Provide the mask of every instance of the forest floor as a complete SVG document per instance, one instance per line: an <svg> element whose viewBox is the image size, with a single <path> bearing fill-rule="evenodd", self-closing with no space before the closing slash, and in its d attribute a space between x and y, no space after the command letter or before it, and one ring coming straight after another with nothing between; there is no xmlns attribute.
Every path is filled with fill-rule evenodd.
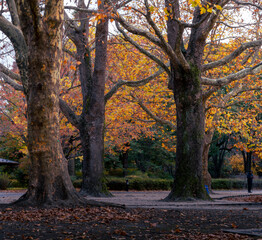
<svg viewBox="0 0 262 240"><path fill-rule="evenodd" d="M224 195L213 202L183 202L175 203L171 206L158 208L150 206L147 208L134 206L130 206L125 209L106 207L91 207L57 208L42 209L34 208L22 208L0 204L0 239L62 239L66 240L73 239L175 239L199 239L203 240L208 239L262 239L262 195L232 195L226 196ZM150 192L127 192L129 193L121 193L129 199L135 196L142 196L145 194L151 196L164 193ZM240 231L245 228L244 234L234 233L228 233L225 231ZM119 198L118 192L114 194Z"/></svg>

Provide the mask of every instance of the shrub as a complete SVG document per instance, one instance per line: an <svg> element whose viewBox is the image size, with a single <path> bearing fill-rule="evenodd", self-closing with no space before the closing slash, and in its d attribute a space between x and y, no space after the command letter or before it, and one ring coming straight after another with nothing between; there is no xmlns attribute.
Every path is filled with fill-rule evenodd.
<svg viewBox="0 0 262 240"><path fill-rule="evenodd" d="M247 188L247 180L245 179L212 179L212 189L242 189ZM254 189L258 188L262 188L262 180L259 179L255 179L253 182L253 187Z"/></svg>
<svg viewBox="0 0 262 240"><path fill-rule="evenodd" d="M18 187L27 187L28 185L29 180L28 171L27 173L28 169L26 169L18 168L13 174L15 179L19 182L20 186Z"/></svg>
<svg viewBox="0 0 262 240"><path fill-rule="evenodd" d="M132 190L170 190L173 182L172 180L160 179L156 179L144 178L146 179L140 178L132 178L134 179L129 179L129 189ZM112 179L108 180L107 185L110 190L126 190L126 180L122 178L121 179L114 178L116 179Z"/></svg>
<svg viewBox="0 0 262 240"><path fill-rule="evenodd" d="M130 190L136 190L140 191L147 190L171 190L172 185L174 180L164 179L141 178L128 178L129 182L129 186L128 186ZM212 189L216 190L223 189L242 189L247 188L247 183L246 179L212 179ZM106 181L107 187L111 190L115 190L119 191L126 190L126 179L122 178L108 178ZM257 180L257 179L253 181L253 189L257 188L261 189L262 187L262 180ZM79 188L81 187L82 179L78 179L73 181L73 183L74 187Z"/></svg>
<svg viewBox="0 0 262 240"><path fill-rule="evenodd" d="M77 179L73 181L71 182L73 182L73 186L76 188L81 188L82 180L83 179Z"/></svg>
<svg viewBox="0 0 262 240"><path fill-rule="evenodd" d="M0 176L0 189L2 190L6 190L10 183L10 179L8 175L9 174L3 173L1 173Z"/></svg>
<svg viewBox="0 0 262 240"><path fill-rule="evenodd" d="M111 176L118 177L122 177L123 175L123 169L119 168L115 168L117 169L110 169L108 172L109 175Z"/></svg>
<svg viewBox="0 0 262 240"><path fill-rule="evenodd" d="M9 187L12 188L23 188L26 186L22 184L22 183L15 179L11 179L10 182Z"/></svg>

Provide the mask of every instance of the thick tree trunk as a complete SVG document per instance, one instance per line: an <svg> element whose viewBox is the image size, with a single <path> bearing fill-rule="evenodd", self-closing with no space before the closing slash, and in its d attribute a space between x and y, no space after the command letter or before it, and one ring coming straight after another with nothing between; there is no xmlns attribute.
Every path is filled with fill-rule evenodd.
<svg viewBox="0 0 262 240"><path fill-rule="evenodd" d="M84 195L101 196L112 196L107 190L103 174L104 168L103 164L104 158L104 125L105 103L104 98L107 52L108 21L105 19L98 22L96 30L96 51L94 71L92 78L89 73L87 75L89 79L84 79L89 81L85 91L83 93L83 97L84 101L83 106L83 111L81 116L80 129L79 127L82 147L84 157L82 170L83 174L83 180L80 193Z"/></svg>
<svg viewBox="0 0 262 240"><path fill-rule="evenodd" d="M172 70L173 82L174 86L173 88L176 105L177 117L177 140L176 163L176 167L173 187L170 193L166 199L169 200L196 199L207 199L209 198L205 189L204 189L202 169L202 158L204 141L205 127L205 117L204 106L199 78L199 72L197 71L197 67L192 66L190 71L187 72L181 71L177 68Z"/></svg>
<svg viewBox="0 0 262 240"><path fill-rule="evenodd" d="M32 25L28 22L24 22L24 33L28 41L29 51L29 64L27 105L28 127L28 148L32 166L28 190L17 202L21 204L38 205L62 205L69 204L84 203L83 199L79 197L73 186L68 173L67 162L64 157L60 141L59 130L59 91L62 39L63 1L49 1L49 5L44 10L52 16L52 20L47 18L42 23L43 25L32 20ZM23 1L22 16L26 18L29 10L29 12L37 12L37 8L33 8L29 3Z"/></svg>
<svg viewBox="0 0 262 240"><path fill-rule="evenodd" d="M74 42L77 50L77 60L82 63L79 66L79 74L81 85L83 103L83 107L81 115L77 120L75 126L79 129L83 156L82 170L83 178L80 194L84 195L101 196L109 196L110 194L107 190L103 174L104 148L104 119L105 107L104 94L106 70L107 58L108 19L103 19L98 21L96 29L95 42L95 62L94 67L92 66L89 42L89 25L90 15L85 12L79 11L77 18L80 19L80 26L75 25L72 29L73 22L68 26L70 31L68 33L69 38ZM82 8L86 8L86 3L82 0L78 2L78 7ZM104 1L99 6L99 11L103 12L105 8Z"/></svg>

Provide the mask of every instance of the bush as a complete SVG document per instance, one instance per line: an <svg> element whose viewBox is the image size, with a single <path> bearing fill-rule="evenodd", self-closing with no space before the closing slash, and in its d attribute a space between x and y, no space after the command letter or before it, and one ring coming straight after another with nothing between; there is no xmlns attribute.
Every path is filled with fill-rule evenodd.
<svg viewBox="0 0 262 240"><path fill-rule="evenodd" d="M117 169L110 169L108 172L109 175L111 176L118 177L122 177L123 175L123 169L119 168L115 168Z"/></svg>
<svg viewBox="0 0 262 240"><path fill-rule="evenodd" d="M247 180L245 179L212 179L212 189L242 189L247 188ZM258 188L262 188L262 180L259 179L255 179L253 182L253 187L254 189Z"/></svg>
<svg viewBox="0 0 262 240"><path fill-rule="evenodd" d="M173 180L163 179L141 178L128 178L129 182L129 186L128 186L130 190L136 190L140 191L147 190L171 190L172 184L173 184ZM223 189L246 189L247 187L247 183L246 179L212 179L212 189L216 190ZM122 178L109 178L106 182L107 186L109 190L115 190L119 191L126 190L126 179ZM257 179L253 181L253 188L256 189L256 188L261 189L262 187L262 180L257 180ZM81 187L82 179L77 179L79 180L74 180L73 183L74 187L79 188Z"/></svg>
<svg viewBox="0 0 262 240"><path fill-rule="evenodd" d="M9 174L3 173L1 173L0 176L0 189L2 190L6 190L8 187L10 183L10 179L8 175Z"/></svg>
<svg viewBox="0 0 262 240"><path fill-rule="evenodd" d="M148 178L144 179L140 178L132 178L134 179L129 179L129 189L132 190L170 190L173 182L172 180L160 179L152 179ZM108 180L107 185L110 191L111 190L126 190L126 180L122 178L120 179L112 179Z"/></svg>
<svg viewBox="0 0 262 240"><path fill-rule="evenodd" d="M81 188L82 180L83 179L78 179L71 181L73 182L73 186L76 188Z"/></svg>
<svg viewBox="0 0 262 240"><path fill-rule="evenodd" d="M27 173L28 169L26 169L18 168L13 174L15 179L19 182L18 185L20 184L19 188L20 187L27 187L28 185L29 180L28 171Z"/></svg>
<svg viewBox="0 0 262 240"><path fill-rule="evenodd" d="M10 182L9 187L12 188L23 188L26 186L22 184L22 183L15 179L11 179Z"/></svg>

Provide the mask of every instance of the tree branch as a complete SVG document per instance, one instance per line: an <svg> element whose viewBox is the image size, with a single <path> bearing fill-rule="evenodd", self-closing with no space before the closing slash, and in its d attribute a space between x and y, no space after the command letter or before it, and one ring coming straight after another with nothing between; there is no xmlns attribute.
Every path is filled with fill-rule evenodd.
<svg viewBox="0 0 262 240"><path fill-rule="evenodd" d="M27 94L28 82L28 70L27 72L28 66L28 48L24 38L24 36L21 30L16 26L10 23L7 19L2 16L0 16L0 30L9 38L12 43L15 50L16 56L16 62L19 68L20 72L21 79L24 89L25 94Z"/></svg>
<svg viewBox="0 0 262 240"><path fill-rule="evenodd" d="M220 87L230 83L231 82L245 77L249 75L253 75L257 73L262 70L262 62L260 62L260 63L253 67L247 68L239 71L239 72L231 74L226 77L218 79L211 79L202 77L201 82L204 85L218 86Z"/></svg>
<svg viewBox="0 0 262 240"><path fill-rule="evenodd" d="M169 69L167 65L165 64L159 59L149 52L143 48L138 44L130 37L129 37L119 25L116 21L116 26L119 31L121 32L125 39L127 41L133 45L135 47L142 53L154 61L162 68L166 71L169 76L171 74Z"/></svg>
<svg viewBox="0 0 262 240"><path fill-rule="evenodd" d="M19 84L4 73L2 72L0 72L0 79L1 77L4 81L4 82L8 84L16 90L20 91L24 91L23 86Z"/></svg>
<svg viewBox="0 0 262 240"><path fill-rule="evenodd" d="M16 81L21 81L20 75L15 73L14 72L10 70L2 64L0 62L0 72L1 72L13 79L18 80Z"/></svg>
<svg viewBox="0 0 262 240"><path fill-rule="evenodd" d="M80 12L84 12L90 14L90 15L95 14L100 12L97 10L91 10L87 8L83 8L74 6L65 6L64 9L73 10Z"/></svg>
<svg viewBox="0 0 262 240"><path fill-rule="evenodd" d="M155 73L148 77L144 79L136 81L131 81L119 80L110 90L105 96L105 103L116 93L121 86L135 87L142 86L148 83L152 80L161 75L164 71L162 68Z"/></svg>
<svg viewBox="0 0 262 240"><path fill-rule="evenodd" d="M151 33L148 31L140 29L135 27L130 24L128 24L122 16L118 13L116 19L127 31L136 35L138 35L142 36L146 38L150 41L156 45L160 47L162 47L161 41Z"/></svg>
<svg viewBox="0 0 262 240"><path fill-rule="evenodd" d="M20 21L19 19L17 10L16 5L14 1L15 0L7 0L8 7L12 20L12 22L14 26L20 27Z"/></svg>
<svg viewBox="0 0 262 240"><path fill-rule="evenodd" d="M131 95L133 99L135 99L139 105L147 114L148 115L158 123L162 125L166 125L168 126L172 129L176 129L176 126L171 122L167 120L162 119L157 116L153 113L144 105L142 101L135 97L136 96Z"/></svg>
<svg viewBox="0 0 262 240"><path fill-rule="evenodd" d="M244 2L236 0L234 0L232 1L240 5L251 6L255 7L261 10L262 10L262 6L254 3L248 2Z"/></svg>
<svg viewBox="0 0 262 240"><path fill-rule="evenodd" d="M151 13L149 7L148 0L144 0L147 12L147 13L145 16L148 23L153 29L156 35L159 39L161 43L162 49L167 53L170 58L171 59L176 61L177 63L177 57L181 65L187 69L191 69L190 68L188 64L180 50L181 43L180 41L179 48L175 48L175 53L174 51L170 45L165 40L162 34L151 17ZM179 25L181 31L179 32L180 34L181 41L182 41L182 37L184 28L183 25Z"/></svg>
<svg viewBox="0 0 262 240"><path fill-rule="evenodd" d="M80 120L79 116L74 113L74 112L69 106L63 99L59 98L59 106L61 111L70 123L78 129L79 129L80 125Z"/></svg>
<svg viewBox="0 0 262 240"><path fill-rule="evenodd" d="M207 71L207 70L221 66L222 66L228 63L237 57L247 49L250 48L257 47L262 45L262 39L259 40L250 42L249 42L242 44L240 47L230 54L222 59L221 59L217 61L213 62L203 65L201 70L203 71Z"/></svg>

